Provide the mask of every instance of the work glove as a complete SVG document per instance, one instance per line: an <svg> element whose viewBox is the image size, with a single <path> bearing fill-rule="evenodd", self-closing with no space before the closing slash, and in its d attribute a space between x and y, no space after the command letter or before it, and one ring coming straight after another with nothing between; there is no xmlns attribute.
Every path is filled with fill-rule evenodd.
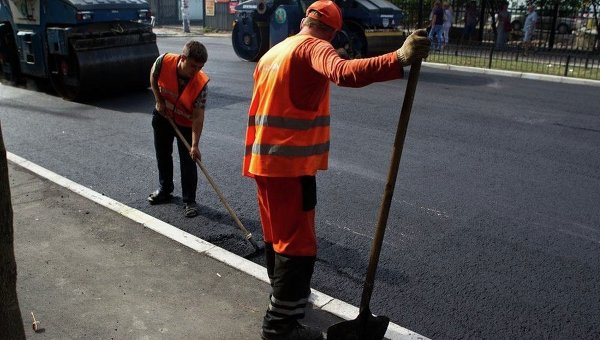
<svg viewBox="0 0 600 340"><path fill-rule="evenodd" d="M405 41L401 48L396 51L398 61L404 66L412 65L411 64L427 57L429 52L431 43L427 35L427 30L421 29L412 33Z"/></svg>

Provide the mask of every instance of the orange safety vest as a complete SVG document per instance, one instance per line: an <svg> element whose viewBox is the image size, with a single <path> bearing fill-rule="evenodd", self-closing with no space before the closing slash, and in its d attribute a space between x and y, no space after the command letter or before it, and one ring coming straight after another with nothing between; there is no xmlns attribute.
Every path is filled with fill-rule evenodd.
<svg viewBox="0 0 600 340"><path fill-rule="evenodd" d="M179 89L177 73L177 66L180 56L176 54L167 53L163 56L158 82L159 89L161 97L165 99L167 113L172 113L175 123L181 126L192 127L192 114L194 107L194 103L200 93L209 80L208 76L202 71L197 72L194 78L190 79L188 83L185 87L182 93L179 93Z"/></svg>
<svg viewBox="0 0 600 340"><path fill-rule="evenodd" d="M326 82L324 94L316 111L303 110L294 106L290 94L290 81L291 55L296 47L307 39L317 39L308 35L296 35L285 40L268 51L260 60L254 72L255 87L252 100L248 114L249 118L245 144L246 148L243 166L243 175L251 177L255 175L273 177L295 177L307 175L314 176L318 170L327 170L330 139L329 81Z"/></svg>

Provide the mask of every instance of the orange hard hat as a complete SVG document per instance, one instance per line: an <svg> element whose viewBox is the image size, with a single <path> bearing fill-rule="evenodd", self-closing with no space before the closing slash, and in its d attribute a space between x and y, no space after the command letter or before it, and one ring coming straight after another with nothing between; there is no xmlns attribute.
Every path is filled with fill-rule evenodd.
<svg viewBox="0 0 600 340"><path fill-rule="evenodd" d="M342 18L341 11L337 5L333 1L329 0L317 0L308 7L306 13L306 17L310 17L317 20L326 25L336 30L341 30L343 22Z"/></svg>

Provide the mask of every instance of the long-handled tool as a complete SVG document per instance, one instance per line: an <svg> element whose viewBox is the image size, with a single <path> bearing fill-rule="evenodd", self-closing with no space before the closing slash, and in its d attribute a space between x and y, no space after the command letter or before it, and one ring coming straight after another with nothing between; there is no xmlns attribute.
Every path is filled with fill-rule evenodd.
<svg viewBox="0 0 600 340"><path fill-rule="evenodd" d="M372 316L369 306L374 286L374 281L384 236L401 156L419 75L421 65L420 61L411 65L410 71L394 143L391 162L384 194L379 213L379 217L374 240L372 246L366 279L364 285L358 317L353 320L341 322L328 328L327 340L368 340L383 339L389 323L389 318L385 316Z"/></svg>
<svg viewBox="0 0 600 340"><path fill-rule="evenodd" d="M251 255L255 255L263 250L252 237L252 235L243 225L237 216L235 212L228 203L224 196L200 160L196 158L196 163L199 167L218 196L220 200L236 223L239 229L243 232L245 239L249 241L255 250ZM180 139L184 144L189 152L191 147L187 140L186 140L177 126L169 117L167 119Z"/></svg>

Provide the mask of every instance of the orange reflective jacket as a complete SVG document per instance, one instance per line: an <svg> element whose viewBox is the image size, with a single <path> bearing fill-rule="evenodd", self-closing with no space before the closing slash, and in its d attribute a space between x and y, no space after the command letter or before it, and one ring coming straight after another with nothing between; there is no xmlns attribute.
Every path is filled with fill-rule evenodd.
<svg viewBox="0 0 600 340"><path fill-rule="evenodd" d="M316 174L317 170L327 170L330 138L329 92L328 81L321 100L315 112L297 108L292 102L290 94L290 80L291 55L295 47L311 37L307 35L297 35L287 39L274 47L260 59L254 74L255 85L252 102L249 111L249 119L246 135L246 148L243 167L243 175L251 177L255 175L271 177L293 177Z"/></svg>
<svg viewBox="0 0 600 340"><path fill-rule="evenodd" d="M177 74L177 66L180 56L176 54L170 54L168 53L163 56L158 83L160 94L165 100L166 108L167 112L173 114L174 120L179 126L192 127L192 114L194 107L194 102L202 90L209 80L208 76L202 71L197 72L194 78L190 79L188 83L185 87L182 93L179 93L179 88Z"/></svg>

